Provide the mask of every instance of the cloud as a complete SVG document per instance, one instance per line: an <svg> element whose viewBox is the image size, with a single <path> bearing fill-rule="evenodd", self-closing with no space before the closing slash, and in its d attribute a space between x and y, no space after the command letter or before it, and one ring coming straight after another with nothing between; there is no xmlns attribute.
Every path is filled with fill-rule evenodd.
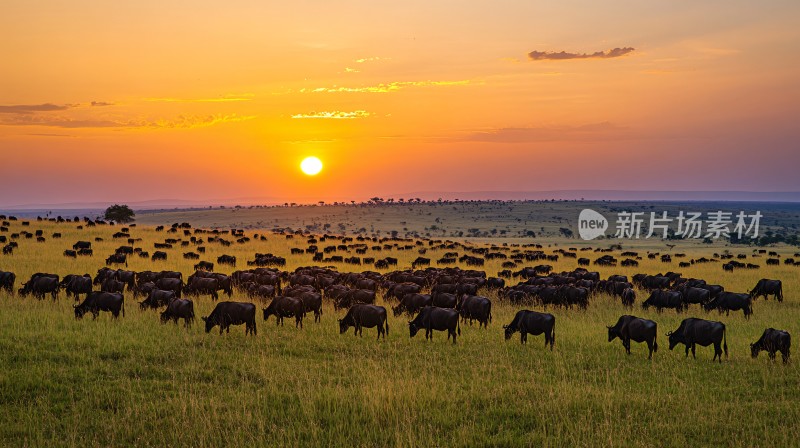
<svg viewBox="0 0 800 448"><path fill-rule="evenodd" d="M63 111L75 106L73 105L57 105L49 103L34 105L18 105L0 106L0 113L19 114L30 114L38 112Z"/></svg>
<svg viewBox="0 0 800 448"><path fill-rule="evenodd" d="M354 93L385 93L398 91L410 87L452 86L458 86L471 84L469 80L460 80L458 81L403 81L387 83L382 83L374 86L352 87L341 87L337 86L331 87L322 87L310 89L301 89L300 93L339 93L343 92Z"/></svg>
<svg viewBox="0 0 800 448"><path fill-rule="evenodd" d="M356 59L355 61L356 63L360 63L373 62L383 60L389 60L392 58L384 57L367 57L369 58L364 58Z"/></svg>
<svg viewBox="0 0 800 448"><path fill-rule="evenodd" d="M612 140L623 139L629 136L626 128L607 122L577 126L553 126L531 127L505 128L474 132L455 139L459 141L506 143L516 143L562 141L591 140Z"/></svg>
<svg viewBox="0 0 800 448"><path fill-rule="evenodd" d="M253 116L242 116L235 114L223 115L218 114L206 116L182 115L174 119L143 120L118 120L74 119L62 116L21 115L9 118L0 119L0 126L35 126L74 129L108 128L151 129L186 129L210 126L223 123L239 122L257 118Z"/></svg>
<svg viewBox="0 0 800 448"><path fill-rule="evenodd" d="M560 60L583 59L606 59L622 57L636 50L631 47L625 47L623 48L616 48L606 51L598 51L590 54L584 53L570 53L563 51L559 52L533 51L528 54L529 59L536 61L541 60Z"/></svg>
<svg viewBox="0 0 800 448"><path fill-rule="evenodd" d="M152 102L185 102L189 103L196 102L232 102L251 101L254 96L253 94L239 94L237 95L227 95L215 98L185 98L163 97L145 98L145 101Z"/></svg>
<svg viewBox="0 0 800 448"><path fill-rule="evenodd" d="M101 102L93 101L89 104L94 107L110 106L114 105L114 103L106 102Z"/></svg>
<svg viewBox="0 0 800 448"><path fill-rule="evenodd" d="M346 119L365 118L371 116L372 114L364 110L357 110L352 112L338 111L328 111L312 112L308 114L295 114L290 117L294 119Z"/></svg>

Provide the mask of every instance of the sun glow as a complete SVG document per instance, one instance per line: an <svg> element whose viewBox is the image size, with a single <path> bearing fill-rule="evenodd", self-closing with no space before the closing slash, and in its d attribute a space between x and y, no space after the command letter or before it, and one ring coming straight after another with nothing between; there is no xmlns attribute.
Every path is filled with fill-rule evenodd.
<svg viewBox="0 0 800 448"><path fill-rule="evenodd" d="M316 157L312 156L306 158L301 162L300 167L303 173L312 176L318 174L322 170L323 166L322 161Z"/></svg>

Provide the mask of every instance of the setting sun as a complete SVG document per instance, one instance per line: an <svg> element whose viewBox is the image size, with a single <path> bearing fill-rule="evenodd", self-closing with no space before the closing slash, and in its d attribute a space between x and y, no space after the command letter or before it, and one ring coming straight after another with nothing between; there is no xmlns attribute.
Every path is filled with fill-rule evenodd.
<svg viewBox="0 0 800 448"><path fill-rule="evenodd" d="M318 174L322 170L323 166L322 161L316 157L312 156L306 158L301 162L300 167L303 173L312 176Z"/></svg>

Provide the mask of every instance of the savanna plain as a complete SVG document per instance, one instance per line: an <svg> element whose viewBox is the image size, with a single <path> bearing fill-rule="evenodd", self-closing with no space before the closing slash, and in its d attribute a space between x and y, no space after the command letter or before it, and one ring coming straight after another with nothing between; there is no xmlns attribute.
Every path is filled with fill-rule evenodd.
<svg viewBox="0 0 800 448"><path fill-rule="evenodd" d="M765 265L766 255L754 258L754 247L677 242L674 248L654 241L625 243L610 253L620 259L622 249L640 252L639 267L589 265L601 275L674 272L724 286L727 291L748 292L760 278L781 279L785 301L756 299L753 315L707 313L695 305L682 313L640 309L647 292L639 289L633 311L605 293L593 295L587 309L547 308L556 318L555 349L546 348L542 336L504 340L503 328L521 308L545 311L541 305L511 305L493 291L482 289L478 293L492 299L492 320L487 328L461 323L462 334L454 346L441 331L427 342L422 332L410 339L407 316L395 317L379 290L377 302L389 310L389 335L377 341L375 329L365 329L362 337L339 333L338 319L345 315L326 300L320 323L307 318L302 329L262 320L260 309L268 304L235 289L231 300L257 303L258 335L246 337L243 326L233 326L229 333L205 332L200 316L207 316L216 304L207 296L193 298L197 319L192 327L159 322L159 311L141 310L130 292L125 293L125 314L115 321L108 313L76 320L71 297L36 299L0 291L0 446L744 446L796 446L800 437L800 373L795 359L787 364L768 360L766 353L751 359L749 346L770 326L800 335L800 267L782 262L799 250L788 246L769 247L782 259L779 265ZM0 270L17 274L16 290L35 272L94 275L123 241L111 237L122 225L77 228L78 224L31 220L25 228L20 220L11 222L7 234L43 229L44 241L21 238L13 255L0 255ZM505 232L514 238L494 238L489 225L461 225L481 228L473 242L451 237L456 228L435 233L448 224L440 222L429 237L430 215L406 211L397 221L423 239L380 242L393 247L379 252L370 249L360 257L397 257L397 269L409 269L423 247L434 268L445 252L469 253L468 248L493 247L492 252L538 250L518 244L541 244L546 255L570 248L609 248L609 241L582 242L559 235L560 221L528 227L551 235L526 238L517 230ZM340 272L359 272L376 268L335 262L315 263L310 253L291 254L291 248L307 249L310 233L289 238L254 220L244 232L251 240L226 247L210 242L201 259L213 262L222 254L236 255L239 270L259 252L287 258L283 271L313 265L332 266ZM715 364L712 347L698 347L697 359L685 358L682 344L670 352L665 334L689 316L725 322L729 356ZM657 321L659 349L649 361L645 344L634 344L628 356L618 340L608 343L606 326L628 313ZM180 221L210 226L209 218L188 213L143 216L130 233L136 246L152 253L165 238L189 238L155 231L155 225ZM181 257L193 247L174 246L165 262L130 256L127 270L179 270L188 278L196 261ZM677 262L708 257L725 251L743 255L761 268L723 272L720 262L699 263L680 269ZM78 240L92 241L92 257L65 258L62 253ZM554 273L576 269L576 259L560 256L557 261L533 261L517 267L552 264ZM375 211L354 209L365 228L384 219ZM668 263L646 257L648 252L687 254ZM481 269L495 277L504 259L487 259ZM429 239L458 241L455 249L438 248ZM333 226L304 229L317 234L347 231ZM593 260L604 254L585 249L577 255ZM217 265L215 271L230 274L235 268ZM330 238L322 246L342 243ZM212 224L223 225L223 215Z"/></svg>

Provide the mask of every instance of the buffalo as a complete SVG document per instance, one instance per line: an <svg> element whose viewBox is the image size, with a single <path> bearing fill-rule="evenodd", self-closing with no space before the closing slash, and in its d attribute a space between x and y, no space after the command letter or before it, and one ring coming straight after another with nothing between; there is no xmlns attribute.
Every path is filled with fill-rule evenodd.
<svg viewBox="0 0 800 448"><path fill-rule="evenodd" d="M612 342L616 338L620 338L627 354L630 355L631 340L641 343L646 341L649 351L648 359L652 359L652 354L657 351L658 345L656 341L657 333L657 325L655 321L640 318L630 315L622 315L614 326L608 326L608 342Z"/></svg>
<svg viewBox="0 0 800 448"><path fill-rule="evenodd" d="M16 279L16 275L12 272L0 271L0 289L4 289L8 294L13 295L14 293L14 284Z"/></svg>
<svg viewBox="0 0 800 448"><path fill-rule="evenodd" d="M479 321L479 327L488 327L488 323L490 323L492 319L491 306L491 301L485 297L469 295L463 295L459 300L457 304L456 309L459 313L464 321L468 320L471 325L473 320Z"/></svg>
<svg viewBox="0 0 800 448"><path fill-rule="evenodd" d="M745 318L748 319L753 312L752 309L752 298L749 294L743 293L722 292L713 300L704 306L705 311L710 311L714 309L718 310L720 314L724 311L729 315L730 311L735 311L742 310Z"/></svg>
<svg viewBox="0 0 800 448"><path fill-rule="evenodd" d="M59 278L56 276L39 275L41 276L35 276L25 283L22 288L18 291L21 297L25 297L29 294L31 294L38 299L44 299L45 294L49 293L54 301L58 298L59 286Z"/></svg>
<svg viewBox="0 0 800 448"><path fill-rule="evenodd" d="M177 298L174 291L169 291L154 289L149 294L147 298L139 304L142 310L149 308L156 309L168 305Z"/></svg>
<svg viewBox="0 0 800 448"><path fill-rule="evenodd" d="M757 342L750 344L752 358L756 358L760 351L767 351L771 360L774 360L776 352L780 352L784 363L788 362L790 357L791 337L788 332L771 328L767 328Z"/></svg>
<svg viewBox="0 0 800 448"><path fill-rule="evenodd" d="M340 334L345 333L351 326L354 327L354 334L361 336L363 327L369 328L377 327L378 339L383 335L384 340L389 331L389 328L386 309L380 306L365 304L354 304L348 311L344 318L339 320Z"/></svg>
<svg viewBox="0 0 800 448"><path fill-rule="evenodd" d="M305 316L305 306L302 300L298 298L283 296L279 296L274 298L268 306L263 309L263 319L266 321L270 315L276 315L276 325L283 325L283 319L286 317L295 317L297 327L303 328L303 320Z"/></svg>
<svg viewBox="0 0 800 448"><path fill-rule="evenodd" d="M779 302L783 301L782 283L780 280L760 279L755 286L750 292L750 294L754 299L762 295L767 300L769 295L773 295Z"/></svg>
<svg viewBox="0 0 800 448"><path fill-rule="evenodd" d="M545 339L545 348L549 345L552 352L555 340L555 317L551 314L538 312L527 310L519 310L516 314L511 323L503 326L506 340L510 339L515 332L520 332L520 342L524 345L527 341L527 335L530 334L536 336L544 333Z"/></svg>
<svg viewBox="0 0 800 448"><path fill-rule="evenodd" d="M727 359L728 355L726 336L726 328L723 323L696 318L687 318L682 321L678 329L667 333L669 340L669 347L671 351L679 343L685 344L686 350L687 358L690 350L695 359L695 345L708 346L714 343L714 356L712 362L718 358L721 364L723 349Z"/></svg>
<svg viewBox="0 0 800 448"><path fill-rule="evenodd" d="M646 310L651 306L655 307L658 312L660 312L665 308L671 308L676 309L677 312L681 312L684 306L683 297L681 293L677 291L661 290L657 289L657 290L652 291L650 297L642 303L642 308Z"/></svg>
<svg viewBox="0 0 800 448"><path fill-rule="evenodd" d="M448 332L448 340L452 337L454 345L456 342L456 336L461 334L458 311L451 309L428 306L423 308L414 320L409 322L410 337L414 337L420 329L425 329L425 334L426 340L431 339L432 341L433 330Z"/></svg>
<svg viewBox="0 0 800 448"><path fill-rule="evenodd" d="M208 334L215 326L220 325L220 335L225 331L229 333L230 325L238 325L245 324L246 328L245 335L252 334L254 337L257 333L255 314L256 316L256 308L254 304L243 302L233 302L225 301L217 304L211 314L201 318L205 323L205 330Z"/></svg>
<svg viewBox="0 0 800 448"><path fill-rule="evenodd" d="M118 318L121 311L123 317L125 316L124 305L124 296L119 293L115 293L96 291L88 294L82 303L74 306L75 319L80 319L88 312L92 313L94 320L99 316L100 311L104 311L111 312L113 318Z"/></svg>
<svg viewBox="0 0 800 448"><path fill-rule="evenodd" d="M162 323L166 323L171 318L176 325L179 319L183 318L185 327L189 327L193 322L195 317L193 303L191 300L179 299L175 299L170 301L165 311L161 313L160 318Z"/></svg>
<svg viewBox="0 0 800 448"><path fill-rule="evenodd" d="M399 316L404 312L411 316L418 312L422 308L426 306L430 306L432 303L431 295L423 294L405 294L400 300L397 306L392 309L395 316Z"/></svg>

